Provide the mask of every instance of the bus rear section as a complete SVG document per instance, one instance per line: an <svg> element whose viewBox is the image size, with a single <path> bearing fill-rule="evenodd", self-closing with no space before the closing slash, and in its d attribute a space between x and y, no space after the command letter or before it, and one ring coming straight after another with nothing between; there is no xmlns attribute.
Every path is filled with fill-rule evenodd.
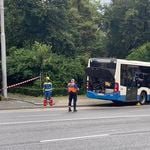
<svg viewBox="0 0 150 150"><path fill-rule="evenodd" d="M92 58L90 59L89 60L87 69L86 67L87 81L87 97L91 98L108 100L115 101L119 100L120 93L119 92L119 84L115 82L115 78L116 66L116 59L109 59Z"/></svg>

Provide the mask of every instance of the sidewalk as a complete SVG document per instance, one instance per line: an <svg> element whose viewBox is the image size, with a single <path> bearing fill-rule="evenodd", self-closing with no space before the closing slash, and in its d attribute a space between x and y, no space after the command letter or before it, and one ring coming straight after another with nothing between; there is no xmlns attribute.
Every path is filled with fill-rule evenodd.
<svg viewBox="0 0 150 150"><path fill-rule="evenodd" d="M0 101L0 110L15 109L27 109L38 108L42 108L43 106L43 97L38 97L28 96L17 94L8 94L8 98L9 99ZM107 101L97 100L92 99L88 99L86 96L82 95L80 96L79 94L77 104L78 107L92 106L96 105L103 104L107 103ZM65 96L53 97L53 99L55 103L56 104L52 106L55 108L62 107L67 107L68 105L68 98L69 97ZM47 107L49 107L48 105Z"/></svg>

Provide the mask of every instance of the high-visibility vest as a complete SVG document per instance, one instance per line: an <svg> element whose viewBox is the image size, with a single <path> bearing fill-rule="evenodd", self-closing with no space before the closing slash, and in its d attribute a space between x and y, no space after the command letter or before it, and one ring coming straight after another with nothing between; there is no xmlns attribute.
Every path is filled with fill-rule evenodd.
<svg viewBox="0 0 150 150"><path fill-rule="evenodd" d="M50 82L45 82L43 85L43 90L46 91L52 91L52 83Z"/></svg>
<svg viewBox="0 0 150 150"><path fill-rule="evenodd" d="M78 89L77 85L74 83L68 83L68 92L71 92L76 93Z"/></svg>

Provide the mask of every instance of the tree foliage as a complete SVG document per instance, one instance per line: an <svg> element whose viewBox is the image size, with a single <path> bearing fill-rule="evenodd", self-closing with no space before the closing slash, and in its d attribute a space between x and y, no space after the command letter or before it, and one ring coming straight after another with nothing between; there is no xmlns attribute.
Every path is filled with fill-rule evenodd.
<svg viewBox="0 0 150 150"><path fill-rule="evenodd" d="M144 44L143 45L138 47L138 48L132 50L131 52L132 53L128 55L127 59L136 60L146 61L150 61L150 42Z"/></svg>
<svg viewBox="0 0 150 150"><path fill-rule="evenodd" d="M82 84L83 80L84 72L84 67L80 61L82 58L78 57L74 59L70 58L66 58L66 57L62 55L58 55L52 52L51 47L50 47L45 44L41 44L37 42L35 42L35 43L30 49L29 47L17 49L16 47L12 47L9 51L10 51L10 55L7 59L8 65L8 73L9 79L8 77L9 83L23 81L24 79L28 79L34 76L38 76L41 73L44 77L48 75L51 79L55 86L60 87L64 87L71 78L75 78L77 80Z"/></svg>
<svg viewBox="0 0 150 150"><path fill-rule="evenodd" d="M108 37L107 48L109 56L113 56L123 58L128 55L131 49L132 49L141 45L150 40L150 1L148 0L124 0L126 1L120 0L113 0L112 4L109 6L105 8L104 15L104 22L102 27L107 33Z"/></svg>
<svg viewBox="0 0 150 150"><path fill-rule="evenodd" d="M93 56L102 55L106 54L103 49L104 47L105 34L99 29L98 25L98 21L101 17L101 14L98 13L96 3L92 3L88 0L27 0L5 0L5 14L6 30L7 44L8 52L7 50L8 58L7 57L8 65L8 83L17 82L30 78L32 76L36 76L42 73L45 75L49 75L54 83L65 86L64 85L69 79L74 78L78 80L82 84L84 76L84 69L87 62L88 57Z"/></svg>
<svg viewBox="0 0 150 150"><path fill-rule="evenodd" d="M84 70L87 65L87 61L89 57L110 57L137 59L149 61L150 23L150 0L112 0L111 5L103 5L97 0L5 0L5 23L6 29L7 53L8 84L16 83L34 76L38 76L41 72L44 76L49 75L51 79L57 87L64 87L70 78L75 78L82 86L85 77Z"/></svg>
<svg viewBox="0 0 150 150"><path fill-rule="evenodd" d="M6 0L5 4L6 10L6 26L7 40L8 48L15 46L18 48L21 48L27 45L32 45L36 41L44 43L52 46L52 51L60 56L62 54L68 57L72 56L73 57L79 52L87 52L92 53L92 50L98 49L101 50L102 46L97 43L103 39L103 34L99 34L98 28L96 25L96 19L100 17L96 10L95 5L91 5L90 0L54 0L56 1L48 0L27 0L29 1L23 0Z"/></svg>

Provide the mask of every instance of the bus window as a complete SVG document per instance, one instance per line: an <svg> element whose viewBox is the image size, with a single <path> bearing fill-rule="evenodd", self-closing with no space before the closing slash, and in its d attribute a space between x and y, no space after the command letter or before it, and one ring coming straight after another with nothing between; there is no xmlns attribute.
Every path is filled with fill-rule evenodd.
<svg viewBox="0 0 150 150"><path fill-rule="evenodd" d="M128 82L127 71L127 65L121 65L121 85L126 86L127 86Z"/></svg>
<svg viewBox="0 0 150 150"><path fill-rule="evenodd" d="M136 87L137 85L137 72L139 72L139 70L137 66L130 65L126 65L122 64L121 67L121 85L129 87Z"/></svg>

